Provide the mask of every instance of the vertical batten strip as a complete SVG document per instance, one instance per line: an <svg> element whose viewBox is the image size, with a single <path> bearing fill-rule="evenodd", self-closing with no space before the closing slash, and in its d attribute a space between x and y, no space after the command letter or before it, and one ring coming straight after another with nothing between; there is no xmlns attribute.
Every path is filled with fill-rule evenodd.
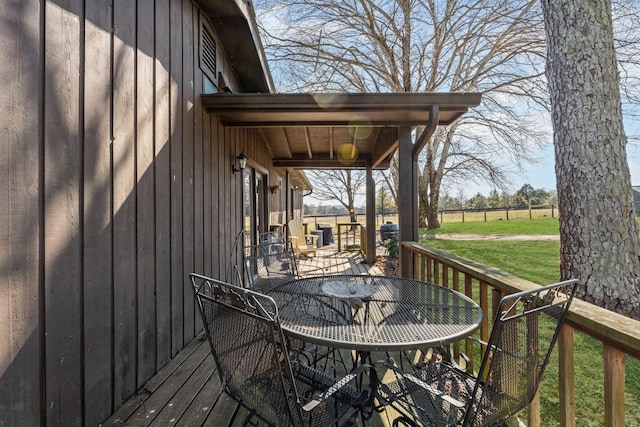
<svg viewBox="0 0 640 427"><path fill-rule="evenodd" d="M170 109L169 77L170 61L170 37L169 0L155 0L154 75L154 138L155 203L154 209L156 226L155 239L156 337L157 335L155 370L163 366L171 357L171 208L171 184Z"/></svg>
<svg viewBox="0 0 640 427"><path fill-rule="evenodd" d="M84 187L83 191L84 229L83 243L84 251L83 283L84 291L83 305L84 367L84 418L86 425L97 425L109 415L113 408L113 381L111 368L113 347L113 277L112 246L113 242L112 225L112 100L112 43L110 30L112 26L112 8L107 0L86 3L85 15L84 48L85 57L82 73L84 77L84 120Z"/></svg>
<svg viewBox="0 0 640 427"><path fill-rule="evenodd" d="M184 252L183 237L183 118L184 111L183 90L183 50L182 43L183 37L182 22L183 5L181 1L171 0L170 5L170 74L169 78L170 90L170 164L171 198L170 203L171 231L171 253L170 257L171 273L171 348L172 356L176 355L183 347L185 339L183 326L184 312L184 299L191 297L189 288L185 287L185 277L190 273L184 269L183 256Z"/></svg>
<svg viewBox="0 0 640 427"><path fill-rule="evenodd" d="M182 124L183 170L183 201L182 205L183 225L183 256L184 274L182 278L182 290L185 294L183 302L184 315L183 320L183 345L189 344L195 332L195 319L194 300L191 295L187 296L186 291L191 287L187 274L194 271L194 179L193 175L194 163L194 90L193 83L194 79L193 58L195 54L193 42L194 35L193 20L193 6L190 0L183 0L182 38L183 52L182 65L183 111L184 111Z"/></svg>
<svg viewBox="0 0 640 427"><path fill-rule="evenodd" d="M156 245L155 188L155 151L154 130L155 120L154 89L154 40L155 36L154 21L155 6L154 0L137 0L136 95L136 175L137 179L136 192L137 280L138 285L137 304L138 323L137 380L139 387L151 377L155 371L157 356L156 317L156 258L155 249Z"/></svg>
<svg viewBox="0 0 640 427"><path fill-rule="evenodd" d="M45 359L47 374L45 381L45 401L46 421L49 425L80 424L82 416L82 198L82 111L80 64L81 33L83 14L81 1L68 1L64 8L50 1L46 2L43 22L45 34L44 141L44 226L47 231L44 235L44 278L45 284L44 307L46 319L45 344Z"/></svg>

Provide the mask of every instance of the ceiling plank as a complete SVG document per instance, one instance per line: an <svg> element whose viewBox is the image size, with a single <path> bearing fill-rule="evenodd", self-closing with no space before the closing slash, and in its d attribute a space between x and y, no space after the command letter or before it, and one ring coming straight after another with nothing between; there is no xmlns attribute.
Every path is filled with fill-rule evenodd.
<svg viewBox="0 0 640 427"><path fill-rule="evenodd" d="M329 139L330 148L329 149L330 158L333 159L334 151L334 129L335 128L331 127L329 129L330 134Z"/></svg>
<svg viewBox="0 0 640 427"><path fill-rule="evenodd" d="M304 132L306 143L307 150L308 154L308 158L311 159L313 158L313 153L311 147L311 143L309 133L309 129L305 127Z"/></svg>
<svg viewBox="0 0 640 427"><path fill-rule="evenodd" d="M291 144L290 142L285 128L281 128L281 132L282 132L286 147L286 149L288 153L286 154L290 157L293 156L293 152L291 148Z"/></svg>

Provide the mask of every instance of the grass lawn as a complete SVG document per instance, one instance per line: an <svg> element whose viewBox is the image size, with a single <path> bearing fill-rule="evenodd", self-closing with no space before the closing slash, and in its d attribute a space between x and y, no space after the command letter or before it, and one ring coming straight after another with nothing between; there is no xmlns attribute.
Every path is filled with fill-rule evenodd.
<svg viewBox="0 0 640 427"><path fill-rule="evenodd" d="M442 224L441 228L428 231L424 229L420 230L420 236L426 233L431 234L494 234L515 235L519 234L524 235L558 235L559 231L558 218L543 218L533 220L525 219L493 221L484 222L480 221L447 223Z"/></svg>
<svg viewBox="0 0 640 427"><path fill-rule="evenodd" d="M426 239L421 242L428 245L502 270L542 285L557 281L559 276L559 242L534 241L458 240ZM603 374L602 343L576 331L575 342L575 353L577 417L576 426L604 426ZM558 222L554 217L536 220L528 220L457 223L449 223L435 232L445 234L463 233L468 234L558 234ZM541 387L542 419L542 426L557 426L559 397L557 392L558 382L557 351L554 351L554 358L550 363ZM626 426L640 426L640 361L626 356Z"/></svg>

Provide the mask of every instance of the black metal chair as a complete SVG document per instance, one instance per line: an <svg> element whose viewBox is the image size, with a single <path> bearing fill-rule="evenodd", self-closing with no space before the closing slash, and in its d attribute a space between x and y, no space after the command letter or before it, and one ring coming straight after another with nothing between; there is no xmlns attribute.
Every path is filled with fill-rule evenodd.
<svg viewBox="0 0 640 427"><path fill-rule="evenodd" d="M362 404L370 404L373 394L358 390L350 384L369 366L364 366L339 380L316 370L298 361L290 359L285 338L280 326L277 307L270 297L250 290L230 285L192 272L191 278L206 332L221 380L225 387L225 391L248 409L248 415L243 421L243 425L301 426L344 426L357 424L360 419Z"/></svg>
<svg viewBox="0 0 640 427"><path fill-rule="evenodd" d="M270 231L268 232L260 233L259 236L259 240L261 243L264 242L280 243L284 241L285 240L283 235L281 231Z"/></svg>
<svg viewBox="0 0 640 427"><path fill-rule="evenodd" d="M570 280L503 297L500 302L488 343L481 342L485 351L477 375L472 375L447 358L442 358L414 372L404 372L385 361L379 363L396 372L396 380L379 386L379 403L390 404L403 414L393 424L422 425L431 427L452 426L492 426L501 425L528 405L534 397L574 295L577 281Z"/></svg>
<svg viewBox="0 0 640 427"><path fill-rule="evenodd" d="M360 419L362 405L370 401L373 394L358 390L349 383L357 378L369 366L365 365L339 380L316 370L298 361L290 359L278 318L278 308L271 297L250 290L227 284L192 272L191 279L206 332L221 380L225 387L225 391L248 409L248 415L243 424L251 423L278 426L344 426L357 424Z"/></svg>
<svg viewBox="0 0 640 427"><path fill-rule="evenodd" d="M295 279L299 277L298 270L291 242L276 238L266 240L256 245L249 245L244 248L244 275L247 281L247 288L259 291L264 292L286 281Z"/></svg>

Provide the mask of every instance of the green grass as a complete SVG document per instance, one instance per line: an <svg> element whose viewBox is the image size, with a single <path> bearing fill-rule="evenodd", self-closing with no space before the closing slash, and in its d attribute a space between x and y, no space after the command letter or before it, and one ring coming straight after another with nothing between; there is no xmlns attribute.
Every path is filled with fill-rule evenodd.
<svg viewBox="0 0 640 427"><path fill-rule="evenodd" d="M546 284L556 282L559 276L559 242L542 241L452 240L431 239L422 241L427 245L494 267L539 284ZM575 340L576 399L577 426L604 426L604 414L602 345L599 341L576 331ZM536 220L500 221L473 223L448 223L437 233L502 234L558 234L558 220L551 218ZM542 426L553 426L557 425L559 411L557 351L556 350L541 385ZM640 360L626 356L626 412L625 426L640 426Z"/></svg>
<svg viewBox="0 0 640 427"><path fill-rule="evenodd" d="M422 242L428 245L481 263L488 266L496 267L503 271L511 273L519 277L532 281L541 285L556 282L559 276L559 241L506 241L484 240L452 240L430 239Z"/></svg>
<svg viewBox="0 0 640 427"><path fill-rule="evenodd" d="M440 229L428 231L424 229L419 230L421 235L426 233L435 234L477 234L494 235L498 234L513 235L558 235L559 231L558 218L544 218L542 219L522 219L506 221L501 221L497 220L485 222L480 221L468 222L457 222L443 223Z"/></svg>

